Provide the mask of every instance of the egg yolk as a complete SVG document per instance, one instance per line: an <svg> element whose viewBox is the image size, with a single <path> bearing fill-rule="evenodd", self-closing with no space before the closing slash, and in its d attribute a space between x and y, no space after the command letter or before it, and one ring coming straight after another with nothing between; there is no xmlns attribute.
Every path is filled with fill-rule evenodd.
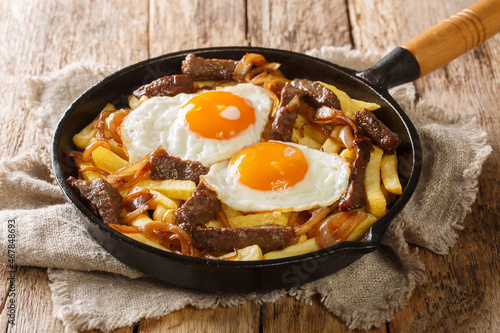
<svg viewBox="0 0 500 333"><path fill-rule="evenodd" d="M237 179L246 186L255 190L270 191L284 190L294 185L302 180L306 175L308 168L308 163L305 156L300 149L280 142L266 142L253 145L242 150L232 158L230 162L232 171Z"/></svg>
<svg viewBox="0 0 500 333"><path fill-rule="evenodd" d="M251 102L242 97L229 92L219 91L210 91L195 96L189 100L182 108L188 108L185 118L186 125L191 131L196 133L203 137L212 139L223 140L230 139L236 136L250 126L255 123L256 118L254 109Z"/></svg>

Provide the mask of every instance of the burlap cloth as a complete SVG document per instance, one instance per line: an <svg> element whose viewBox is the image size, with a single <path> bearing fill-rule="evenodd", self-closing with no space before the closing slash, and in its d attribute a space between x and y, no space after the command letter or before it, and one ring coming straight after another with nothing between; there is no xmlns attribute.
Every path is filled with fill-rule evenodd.
<svg viewBox="0 0 500 333"><path fill-rule="evenodd" d="M454 119L446 119L442 110L423 101L415 102L414 86L410 84L394 89L391 93L416 125L423 145L424 165L420 183L412 199L392 224L381 248L335 274L292 290L278 290L264 294L223 294L205 293L182 289L152 279L124 265L101 248L86 231L81 216L65 199L53 177L50 162L50 148L51 135L62 113L79 94L116 68L84 64L73 64L55 73L29 79L31 111L38 117L43 139L35 143L32 151L10 160L0 160L0 220L4 226L0 230L0 262L8 263L7 250L8 220L16 220L16 265L48 267L54 315L62 321L68 331L98 329L105 331L133 324L144 318L157 318L189 305L199 308L210 308L235 305L250 301L258 303L275 301L287 294L307 304L317 295L326 309L345 322L350 329L377 327L390 320L394 313L405 306L414 289L425 280L424 267L416 253L419 246L444 256L456 240L463 220L475 199L477 191L477 180L483 163L491 151L486 142L486 134L475 119L461 119L459 109ZM344 48L326 47L309 53L347 67L358 69L366 68L381 58L379 54L363 54Z"/></svg>

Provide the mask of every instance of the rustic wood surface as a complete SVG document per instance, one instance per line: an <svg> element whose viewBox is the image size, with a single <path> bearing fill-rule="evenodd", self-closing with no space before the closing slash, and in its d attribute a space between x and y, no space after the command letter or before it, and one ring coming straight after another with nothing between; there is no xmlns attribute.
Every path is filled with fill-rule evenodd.
<svg viewBox="0 0 500 333"><path fill-rule="evenodd" d="M475 0L419 0L328 0L306 1L253 0L173 1L148 0L138 1L101 0L90 1L33 0L0 0L0 77L2 81L0 123L1 135L0 152L2 157L12 157L28 149L39 136L34 122L37 116L26 107L26 86L24 80L27 76L48 73L75 61L84 61L121 66L176 50L225 45L246 45L272 47L298 51L329 45L349 45L363 51L384 51L401 44L440 21L473 4ZM493 152L486 162L479 183L478 198L464 222L459 240L448 255L441 256L422 249L419 254L426 267L427 282L417 288L407 305L394 315L393 319L375 332L500 332L500 226L498 217L500 172L500 111L498 104L500 97L500 36L496 36L474 50L416 82L419 96L443 107L449 115L460 111L464 117L477 116L488 135ZM311 305L304 305L291 298L285 298L273 304L257 305L249 303L236 307L201 310L188 307L156 320L145 320L132 327L120 329L115 332L177 332L196 331L219 332L313 332L318 331L347 332L346 326L322 307L318 300ZM63 324L54 318L46 272L41 268L19 267L16 278L18 308L15 328L7 324L5 302L7 298L7 267L0 268L0 330L11 332L64 332Z"/></svg>

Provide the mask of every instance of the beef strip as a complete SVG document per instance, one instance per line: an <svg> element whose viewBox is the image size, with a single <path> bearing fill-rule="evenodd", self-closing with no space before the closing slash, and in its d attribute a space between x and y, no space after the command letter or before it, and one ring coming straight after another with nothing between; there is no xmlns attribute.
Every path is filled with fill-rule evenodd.
<svg viewBox="0 0 500 333"><path fill-rule="evenodd" d="M201 57L198 57L193 54L188 54L182 64L182 73L189 75L196 79L215 80L227 80L231 79L238 63L238 61L221 59L205 59Z"/></svg>
<svg viewBox="0 0 500 333"><path fill-rule="evenodd" d="M105 224L119 224L120 210L122 198L118 190L103 179L98 179L90 181L84 180L78 180L71 176L68 180L69 184L77 189L82 197L87 201L91 209L95 214L100 216Z"/></svg>
<svg viewBox="0 0 500 333"><path fill-rule="evenodd" d="M187 180L193 181L198 185L200 175L208 174L209 168L204 166L199 162L195 161L183 160L179 158L171 156L161 147L150 156L150 165L151 169L150 174L151 179L160 180L166 179Z"/></svg>
<svg viewBox="0 0 500 333"><path fill-rule="evenodd" d="M161 96L174 96L180 93L195 93L194 82L192 77L188 75L172 75L160 78L140 87L133 92L133 95L139 98L144 95L148 97Z"/></svg>
<svg viewBox="0 0 500 333"><path fill-rule="evenodd" d="M401 143L401 141L398 136L398 135L393 132L384 124L371 112L366 110L365 110L355 112L355 120L358 125L365 133L368 136L379 146L386 152L389 154L393 154Z"/></svg>
<svg viewBox="0 0 500 333"><path fill-rule="evenodd" d="M339 110L341 109L340 102L334 92L324 86L318 82L314 82L307 79L294 79L291 83L292 86L303 91L308 96L313 100L314 104L318 104L315 106L327 106Z"/></svg>
<svg viewBox="0 0 500 333"><path fill-rule="evenodd" d="M366 167L370 158L370 153L372 149L372 145L369 138L362 138L354 140L354 146L356 149L356 157L351 167L351 171L348 188L342 197L339 204L339 211L348 211L362 207L366 204L365 197L364 183Z"/></svg>
<svg viewBox="0 0 500 333"><path fill-rule="evenodd" d="M216 193L204 185L204 183L200 183L195 190L192 195L181 207L176 210L175 219L176 224L191 234L196 227L203 225L207 222L215 218L215 213L221 210L221 203L218 199Z"/></svg>
<svg viewBox="0 0 500 333"><path fill-rule="evenodd" d="M199 228L193 231L192 237L194 244L198 249L219 252L225 252L243 248L255 244L259 246L262 251L279 250L287 246L293 241L294 237L292 228L288 226L286 227L274 225L269 226L236 228Z"/></svg>
<svg viewBox="0 0 500 333"><path fill-rule="evenodd" d="M286 142L290 141L292 137L293 127L297 117L300 103L290 103L295 97L299 98L305 95L303 91L294 87L287 82L281 91L280 103L271 127L270 138L273 140L277 140Z"/></svg>

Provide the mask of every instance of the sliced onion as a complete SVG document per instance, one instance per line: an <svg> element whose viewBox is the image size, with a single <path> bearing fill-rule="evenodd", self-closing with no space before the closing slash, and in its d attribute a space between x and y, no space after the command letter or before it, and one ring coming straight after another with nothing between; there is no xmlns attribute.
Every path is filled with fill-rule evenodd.
<svg viewBox="0 0 500 333"><path fill-rule="evenodd" d="M320 226L316 235L316 241L321 248L325 248L346 240L355 228L363 221L367 218L368 214L365 212L360 212L351 211L347 212L342 212L333 214L324 219Z"/></svg>
<svg viewBox="0 0 500 333"><path fill-rule="evenodd" d="M165 241L169 243L174 239L178 240L180 242L181 250L182 255L194 256L195 252L192 239L190 235L183 229L176 225L155 221L146 224L138 228L146 235L160 242L164 242Z"/></svg>
<svg viewBox="0 0 500 333"><path fill-rule="evenodd" d="M126 225L130 225L133 221L135 219L141 214L142 214L148 210L148 206L149 205L145 204L144 205L129 213L125 216L120 218L120 223Z"/></svg>
<svg viewBox="0 0 500 333"><path fill-rule="evenodd" d="M322 207L313 211L311 216L308 221L301 225L295 228L294 231L295 236L300 236L307 233L308 232L321 222L323 221L323 220L330 212L331 211L329 207Z"/></svg>
<svg viewBox="0 0 500 333"><path fill-rule="evenodd" d="M354 146L353 141L354 143L354 138L351 127L347 125L343 125L345 126L342 126L339 133L339 137L347 148L349 149L353 149Z"/></svg>
<svg viewBox="0 0 500 333"><path fill-rule="evenodd" d="M231 227L228 221L228 219L224 211L220 211L216 212L217 221L220 221L224 228L225 227Z"/></svg>
<svg viewBox="0 0 500 333"><path fill-rule="evenodd" d="M99 147L101 147L101 146L109 150L111 150L111 149L108 143L104 141L97 141L93 143L86 148L82 155L82 161L87 162L88 162L93 151Z"/></svg>

